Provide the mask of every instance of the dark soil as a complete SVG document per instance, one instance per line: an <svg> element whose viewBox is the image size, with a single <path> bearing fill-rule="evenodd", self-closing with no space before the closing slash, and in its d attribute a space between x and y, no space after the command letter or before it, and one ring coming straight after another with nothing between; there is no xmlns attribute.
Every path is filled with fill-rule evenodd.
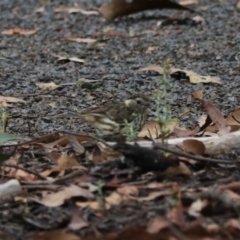
<svg viewBox="0 0 240 240"><path fill-rule="evenodd" d="M121 99L133 92L142 92L152 96L153 92L160 77L157 73L136 73L137 69L153 64L163 65L164 57L169 56L173 65L178 68L191 70L203 75L220 76L224 84L192 84L185 80L172 80L169 101L172 107L173 116L177 116L190 107L191 112L182 118L180 124L192 127L196 125L196 120L202 113L197 110L191 100L191 95L194 90L204 89L204 97L211 100L220 108L222 112L227 113L238 106L239 71L232 70L240 65L239 32L239 13L235 6L237 1L203 1L198 5L192 7L204 17L205 22L196 26L180 25L157 26L164 17L190 18L197 15L174 10L149 11L131 16L112 23L105 22L101 17L94 15L87 16L80 13L71 14L64 12L54 13L54 9L61 5L74 6L75 1L46 1L45 9L41 14L34 11L41 6L39 1L2 0L0 4L1 12L1 31L17 27L28 29L38 29L34 35L26 36L10 35L12 36L1 35L0 47L1 51L0 67L1 71L0 91L3 96L18 96L26 101L26 105L10 108L9 112L16 117L10 120L6 131L21 135L40 135L59 129L71 130L75 132L89 130L88 126L77 119L73 120L54 118L58 114L83 111L92 106L100 105L110 99ZM77 90L75 83L81 78L100 81L96 90L83 89ZM62 40L69 35L84 38L93 38L99 40L99 44L76 43ZM47 83L52 81L57 84L69 84L53 91L40 89L35 83ZM84 64L73 62L56 62L57 58L52 56L52 54L69 57L77 57L86 60ZM77 4L86 9L96 9L101 5L101 1L82 1ZM109 28L113 34L126 36L110 36L105 33ZM96 98L91 100L89 93ZM34 97L27 94L40 94ZM133 35L136 37L125 37ZM153 47L153 51L148 49Z"/></svg>
<svg viewBox="0 0 240 240"><path fill-rule="evenodd" d="M225 115L238 107L240 80L239 68L240 64L240 10L236 8L237 1L233 0L223 1L213 1L201 0L199 4L191 6L199 14L172 10L155 10L136 14L108 24L98 15L83 15L79 13L54 12L55 8L61 5L73 6L77 3L84 9L96 9L105 1L95 0L57 0L47 1L43 12L39 13L34 12L45 1L27 0L0 0L0 32L17 27L28 29L37 29L36 33L28 36L10 35L0 35L0 95L7 96L14 96L25 100L27 104L15 104L7 110L11 116L6 131L20 136L41 135L53 132L57 130L66 130L74 132L85 132L92 131L90 126L78 119L60 119L56 115L77 112L81 112L91 107L101 105L108 101L117 99L121 100L131 93L145 93L151 97L161 76L154 72L138 73L137 69L153 64L163 66L164 57L169 56L174 67L191 70L203 75L208 75L222 77L222 85L212 83L206 84L192 84L188 81L172 79L169 100L174 118L190 108L190 113L182 117L180 124L192 128L197 125L197 119L204 113L197 109L197 104L192 102L191 95L193 91L203 89L205 98L210 99ZM148 220L164 211L164 207L155 208L151 205L146 205L144 210L140 204L132 206L122 206L113 210L103 221L94 215L86 209L81 210L81 214L90 216L88 220L94 222L98 229L104 232L121 230L131 222L144 225ZM195 25L175 25L159 26L159 22L167 17L184 18L191 18L200 14L206 22ZM17 221L11 227L13 233L16 225L17 236L19 240L36 230L33 226L37 227L37 223L31 223L31 228L20 229L21 223ZM75 83L81 78L92 80L99 80L95 89L84 88L78 89ZM81 38L93 38L99 41L95 44L79 43L63 40L68 36L75 36ZM54 211L48 208L43 207L37 212L44 212L49 216L63 220L67 215L61 216L63 209ZM58 62L54 54L67 57L77 57L85 60L85 63L67 62ZM42 90L35 83L49 83L66 84L55 90ZM214 181L218 177L214 171L209 171L207 176ZM122 225L115 225L115 215L121 219ZM227 177L232 171L226 168L222 176ZM193 184L192 180L184 179L186 186ZM158 200L157 206L161 206L163 200ZM137 216L129 217L134 212L138 212ZM171 179L180 183L181 179ZM87 235L87 230L79 235ZM142 218L148 212L147 219ZM107 34L108 30L115 34ZM202 181L195 180L199 185ZM7 219L3 224L8 225Z"/></svg>

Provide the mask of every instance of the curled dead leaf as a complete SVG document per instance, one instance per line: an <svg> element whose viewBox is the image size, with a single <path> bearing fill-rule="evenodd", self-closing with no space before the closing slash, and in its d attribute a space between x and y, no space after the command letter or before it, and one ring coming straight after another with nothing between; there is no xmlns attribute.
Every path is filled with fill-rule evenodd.
<svg viewBox="0 0 240 240"><path fill-rule="evenodd" d="M192 71L188 70L184 70L177 68L171 67L170 72L170 74L172 74L176 72L183 72L188 76L191 83L207 83L211 82L213 83L222 84L221 80L219 77L203 76L196 73ZM149 65L149 66L142 68L136 71L142 72L140 71L155 71L163 75L164 71L163 67L156 65Z"/></svg>
<svg viewBox="0 0 240 240"><path fill-rule="evenodd" d="M206 147L205 146L203 142L193 139L186 139L188 140L184 140L183 143L184 150L188 153L190 153L196 155L201 155L201 156L205 154Z"/></svg>
<svg viewBox="0 0 240 240"><path fill-rule="evenodd" d="M54 90L58 88L60 86L58 85L57 85L53 82L49 82L51 83L36 83L36 84L39 88L44 89Z"/></svg>
<svg viewBox="0 0 240 240"><path fill-rule="evenodd" d="M35 197L31 198L34 201L49 207L57 207L63 205L66 200L71 198L74 197L83 197L87 199L93 199L94 197L94 195L89 191L83 188L81 188L75 185L71 185L67 187L65 187L65 189L55 193L51 193L44 196L43 199L39 199Z"/></svg>
<svg viewBox="0 0 240 240"><path fill-rule="evenodd" d="M1 96L0 97L0 104L6 102L4 103L9 103L7 102L12 103L24 103L25 105L26 101L23 100L18 98L13 97Z"/></svg>
<svg viewBox="0 0 240 240"><path fill-rule="evenodd" d="M92 201L82 202L78 201L77 203L76 201L76 205L83 208L88 207L94 210L98 210L101 209L100 203L97 201ZM111 205L109 203L105 203L105 206L104 206L106 210L110 209Z"/></svg>
<svg viewBox="0 0 240 240"><path fill-rule="evenodd" d="M109 3L105 3L100 7L99 11L102 15L107 21L111 21L118 17L119 17L135 13L146 10L153 9L164 9L162 8L177 9L192 11L194 11L177 3L169 0L163 0L165 1L159 0L144 1L134 0L130 1L122 0L113 0Z"/></svg>
<svg viewBox="0 0 240 240"><path fill-rule="evenodd" d="M63 40L66 40L75 42L80 43L89 43L91 44L97 42L97 41L96 39L88 38L82 38L74 37L68 36L70 37L64 37Z"/></svg>
<svg viewBox="0 0 240 240"><path fill-rule="evenodd" d="M201 90L197 90L199 91L194 91L192 94L192 98L194 99L198 99L198 100L203 98L203 91Z"/></svg>
<svg viewBox="0 0 240 240"><path fill-rule="evenodd" d="M162 216L158 217L157 217L151 220L150 221L148 224L147 228L147 232L151 233L152 234L158 233L161 230L169 226L170 222L169 221L166 217Z"/></svg>
<svg viewBox="0 0 240 240"><path fill-rule="evenodd" d="M160 137L161 137L161 131L159 123L156 121L151 121L144 126L140 132L139 131L138 137L147 137L152 139L156 139ZM165 137L172 133L176 126L178 121L177 119L172 119L168 121L167 121L164 127L163 131L167 133Z"/></svg>
<svg viewBox="0 0 240 240"><path fill-rule="evenodd" d="M238 1L236 6L239 10L240 8L240 1Z"/></svg>
<svg viewBox="0 0 240 240"><path fill-rule="evenodd" d="M227 120L227 124L230 125L240 125L240 109L237 109L235 110L228 115L226 119Z"/></svg>
<svg viewBox="0 0 240 240"><path fill-rule="evenodd" d="M118 187L117 192L124 195L128 197L134 196L138 196L139 194L138 188L135 186L124 186L119 188Z"/></svg>
<svg viewBox="0 0 240 240"><path fill-rule="evenodd" d="M181 0L178 2L182 5L188 5L197 4L200 2L197 0Z"/></svg>
<svg viewBox="0 0 240 240"><path fill-rule="evenodd" d="M206 207L209 203L209 201L205 199L198 199L192 203L188 210L188 214L191 216L192 216L196 218L200 216L201 215L200 211L201 213L202 209Z"/></svg>
<svg viewBox="0 0 240 240"><path fill-rule="evenodd" d="M117 205L121 204L124 199L124 197L120 195L120 194L116 192L112 192L109 196L105 198L105 200L108 204L113 205Z"/></svg>
<svg viewBox="0 0 240 240"><path fill-rule="evenodd" d="M70 169L74 167L79 167L80 165L80 164L75 158L70 156L66 153L63 153L57 161L57 168L58 166L59 170L63 170Z"/></svg>
<svg viewBox="0 0 240 240"><path fill-rule="evenodd" d="M23 35L27 36L28 35L32 35L36 33L38 31L35 29L28 29L18 28L15 28L11 29L5 30L0 33L3 35L12 35L16 34L19 35Z"/></svg>
<svg viewBox="0 0 240 240"><path fill-rule="evenodd" d="M184 163L180 162L178 166L170 167L165 171L165 174L169 176L178 175L183 175L190 176L192 173L188 166Z"/></svg>
<svg viewBox="0 0 240 240"><path fill-rule="evenodd" d="M77 6L73 7L63 6L64 5L60 6L54 9L54 12L61 12L76 13L80 13L86 15L97 15L100 13L96 12L98 11L86 10L82 8Z"/></svg>
<svg viewBox="0 0 240 240"><path fill-rule="evenodd" d="M209 101L203 100L201 100L201 106L207 111L208 115L211 119L212 121L216 126L218 130L218 135L223 135L229 133L231 129L228 125L227 122L226 118L223 115L220 110Z"/></svg>

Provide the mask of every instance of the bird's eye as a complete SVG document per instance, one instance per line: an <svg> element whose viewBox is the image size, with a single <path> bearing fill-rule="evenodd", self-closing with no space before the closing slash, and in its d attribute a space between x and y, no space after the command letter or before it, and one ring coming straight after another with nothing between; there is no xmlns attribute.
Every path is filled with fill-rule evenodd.
<svg viewBox="0 0 240 240"><path fill-rule="evenodd" d="M136 100L137 104L141 104L142 103L140 99L138 99Z"/></svg>

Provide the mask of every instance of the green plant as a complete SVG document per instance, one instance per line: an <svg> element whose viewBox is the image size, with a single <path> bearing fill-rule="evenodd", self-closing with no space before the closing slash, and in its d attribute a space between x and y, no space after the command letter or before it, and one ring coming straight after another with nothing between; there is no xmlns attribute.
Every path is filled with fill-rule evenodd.
<svg viewBox="0 0 240 240"><path fill-rule="evenodd" d="M155 91L154 96L154 100L156 107L156 111L153 112L157 122L159 123L160 129L161 138L163 143L165 138L169 133L169 131L167 127L167 125L171 120L172 122L171 109L169 103L168 105L168 100L170 85L170 81L171 77L170 75L171 71L171 67L170 58L166 57L164 60L163 73L163 75L157 83L157 88Z"/></svg>
<svg viewBox="0 0 240 240"><path fill-rule="evenodd" d="M8 115L5 108L3 106L0 110L1 116L1 127L0 132L4 133L6 128L8 119Z"/></svg>
<svg viewBox="0 0 240 240"><path fill-rule="evenodd" d="M103 193L103 188L105 184L102 180L99 180L97 183L97 188L98 196L102 198L103 198L104 194Z"/></svg>
<svg viewBox="0 0 240 240"><path fill-rule="evenodd" d="M29 215L30 214L30 210L27 197L26 197L23 202L24 202L24 213L25 215Z"/></svg>
<svg viewBox="0 0 240 240"><path fill-rule="evenodd" d="M133 125L126 120L124 120L127 130L125 134L127 142L128 141L134 141L132 140L136 139L137 135L138 135L138 131L134 130Z"/></svg>
<svg viewBox="0 0 240 240"><path fill-rule="evenodd" d="M105 201L104 197L103 188L105 184L102 180L99 180L97 183L97 187L98 197L97 197L99 208L100 209L103 211L107 210L106 209L105 205Z"/></svg>
<svg viewBox="0 0 240 240"><path fill-rule="evenodd" d="M82 89L94 90L100 87L100 84L98 83L90 82L86 82L84 78L81 78L76 81L76 85L77 91L80 91Z"/></svg>

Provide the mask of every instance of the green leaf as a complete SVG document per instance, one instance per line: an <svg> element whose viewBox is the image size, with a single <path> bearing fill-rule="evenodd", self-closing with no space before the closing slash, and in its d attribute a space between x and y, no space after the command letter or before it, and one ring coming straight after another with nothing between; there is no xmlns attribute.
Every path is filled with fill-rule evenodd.
<svg viewBox="0 0 240 240"><path fill-rule="evenodd" d="M0 146L4 144L6 142L12 140L18 140L23 138L19 137L18 137L11 134L5 133L0 133Z"/></svg>

